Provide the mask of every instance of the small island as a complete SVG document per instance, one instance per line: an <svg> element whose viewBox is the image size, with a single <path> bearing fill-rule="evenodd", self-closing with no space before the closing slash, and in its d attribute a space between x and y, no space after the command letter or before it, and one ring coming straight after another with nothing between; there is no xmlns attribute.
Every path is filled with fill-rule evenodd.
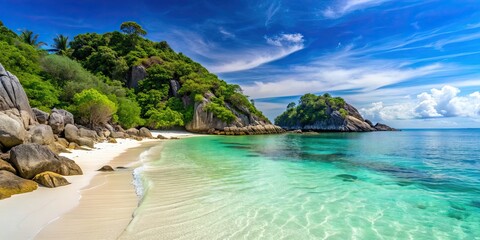
<svg viewBox="0 0 480 240"><path fill-rule="evenodd" d="M349 104L341 97L333 97L327 93L318 96L309 93L302 96L297 106L294 102L289 103L285 112L284 112L275 119L275 124L287 130L313 131L352 132L385 131L395 131L397 130L384 124L378 123L374 125L371 121L363 118L356 108Z"/></svg>

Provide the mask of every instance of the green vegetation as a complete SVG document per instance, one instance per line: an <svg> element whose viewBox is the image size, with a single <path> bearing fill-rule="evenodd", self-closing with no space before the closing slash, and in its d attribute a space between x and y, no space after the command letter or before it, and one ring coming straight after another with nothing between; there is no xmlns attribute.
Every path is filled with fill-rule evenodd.
<svg viewBox="0 0 480 240"><path fill-rule="evenodd" d="M86 89L79 93L75 94L73 101L73 105L69 108L79 119L81 123L93 127L102 124L106 124L113 116L117 110L116 104L110 100L107 96L101 93L94 89Z"/></svg>
<svg viewBox="0 0 480 240"><path fill-rule="evenodd" d="M332 112L338 111L343 118L347 118L348 112L345 108L345 103L344 99L337 97L331 97L331 94L325 93L326 94L317 96L313 94L306 94L301 97L297 106L294 102L288 104L286 111L280 115L275 119L275 124L282 126L292 126L299 125L303 126L313 124L318 121L326 120L330 118Z"/></svg>
<svg viewBox="0 0 480 240"><path fill-rule="evenodd" d="M48 111L54 107L68 109L76 113L79 121L92 125L107 123L117 123L126 128L141 126L149 126L155 128L168 128L178 126L184 126L193 119L194 104L205 101L204 110L210 112L223 121L230 123L236 119L234 112L255 115L266 120L262 114L242 92L238 85L228 84L183 54L174 52L165 41L154 42L144 38L147 33L141 26L134 22L125 22L120 26L120 30L102 34L88 33L78 35L73 38L60 34L53 39L52 49L47 51L40 48L44 43L39 41L39 35L25 29L19 36L0 23L0 63L9 71L17 76L24 87L32 106ZM147 77L140 81L135 89L129 89L129 68L141 65L147 69ZM172 80L180 84L180 88L175 94L171 88ZM56 53L48 55L48 51ZM106 112L101 114L98 109Z"/></svg>

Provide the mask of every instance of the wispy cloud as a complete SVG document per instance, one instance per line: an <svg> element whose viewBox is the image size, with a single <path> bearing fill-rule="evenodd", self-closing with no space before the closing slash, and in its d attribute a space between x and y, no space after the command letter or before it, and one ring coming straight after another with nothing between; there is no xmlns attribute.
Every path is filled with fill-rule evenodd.
<svg viewBox="0 0 480 240"><path fill-rule="evenodd" d="M322 11L322 15L326 18L331 19L336 19L354 11L372 7L380 5L386 2L391 1L389 0L339 0L333 5L328 7Z"/></svg>
<svg viewBox="0 0 480 240"><path fill-rule="evenodd" d="M223 64L208 67L212 72L219 73L232 72L245 70L254 68L259 66L285 57L304 48L304 42L303 35L298 33L293 34L282 34L271 37L265 37L267 45L262 45L236 52L227 51L219 57L225 59L216 62L223 62Z"/></svg>
<svg viewBox="0 0 480 240"><path fill-rule="evenodd" d="M273 1L273 2L269 4L267 10L266 8L265 16L266 18L265 23L265 27L267 27L272 23L272 19L277 13L280 10L281 6L281 2L279 1Z"/></svg>

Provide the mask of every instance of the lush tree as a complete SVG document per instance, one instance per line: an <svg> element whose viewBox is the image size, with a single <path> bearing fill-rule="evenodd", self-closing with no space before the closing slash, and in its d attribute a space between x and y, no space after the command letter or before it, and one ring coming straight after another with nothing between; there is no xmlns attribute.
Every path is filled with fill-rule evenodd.
<svg viewBox="0 0 480 240"><path fill-rule="evenodd" d="M129 35L145 36L147 33L138 23L131 21L126 21L128 22L123 22L120 27L121 31Z"/></svg>
<svg viewBox="0 0 480 240"><path fill-rule="evenodd" d="M176 126L182 126L184 125L183 116L182 114L167 107L168 108L166 108L162 110L151 110L146 114L150 117L147 120L147 124L150 128L159 129L166 128L170 128Z"/></svg>
<svg viewBox="0 0 480 240"><path fill-rule="evenodd" d="M69 38L70 37L60 34L53 39L54 40L54 44L51 46L55 49L52 50L55 51L57 54L62 55L66 54L68 48L68 44Z"/></svg>
<svg viewBox="0 0 480 240"><path fill-rule="evenodd" d="M306 125L313 124L318 121L322 121L330 118L330 114L334 111L338 111L343 118L347 118L348 112L345 108L345 102L342 98L338 97L332 97L330 94L326 93L323 95L318 96L309 93L304 95L300 98L299 103L296 107L294 102L288 104L287 110L276 118L275 121L276 124L282 126L293 126L300 125L304 126Z"/></svg>
<svg viewBox="0 0 480 240"><path fill-rule="evenodd" d="M117 110L116 104L112 101L105 95L101 93L94 89L86 89L81 92L74 95L73 101L73 105L70 109L74 111L76 116L81 123L86 124L92 127L102 124L108 123Z"/></svg>
<svg viewBox="0 0 480 240"><path fill-rule="evenodd" d="M110 48L105 46L98 47L98 51L94 51L87 59L85 63L85 67L91 71L95 73L101 73L104 75L114 79L123 80L128 69L127 64L123 57L118 57L116 52Z"/></svg>
<svg viewBox="0 0 480 240"><path fill-rule="evenodd" d="M119 98L118 101L118 110L116 114L117 115L118 123L123 127L127 129L130 128L139 126L144 124L144 120L140 117L141 111L141 109L138 103L134 100L132 100L128 98Z"/></svg>
<svg viewBox="0 0 480 240"><path fill-rule="evenodd" d="M38 39L39 35L38 34L34 34L32 31L28 30L23 30L20 36L23 41L23 42L38 48L44 45L47 45L43 42L39 42Z"/></svg>
<svg viewBox="0 0 480 240"><path fill-rule="evenodd" d="M59 103L59 90L57 89L48 81L43 80L40 76L27 73L21 75L22 78L21 83L29 99L29 102L32 107L35 107L48 112Z"/></svg>

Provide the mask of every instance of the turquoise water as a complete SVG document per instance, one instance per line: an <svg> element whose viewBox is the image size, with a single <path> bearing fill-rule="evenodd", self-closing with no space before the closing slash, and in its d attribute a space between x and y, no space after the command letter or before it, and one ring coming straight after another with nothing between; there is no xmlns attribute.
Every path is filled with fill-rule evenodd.
<svg viewBox="0 0 480 240"><path fill-rule="evenodd" d="M143 198L132 222L122 237L128 239L142 238L161 239L480 239L480 130L465 129L461 130L408 130L399 132L345 133L325 133L308 135L222 136L193 137L176 141L167 141L160 147L151 150L137 176L143 187L139 190Z"/></svg>

